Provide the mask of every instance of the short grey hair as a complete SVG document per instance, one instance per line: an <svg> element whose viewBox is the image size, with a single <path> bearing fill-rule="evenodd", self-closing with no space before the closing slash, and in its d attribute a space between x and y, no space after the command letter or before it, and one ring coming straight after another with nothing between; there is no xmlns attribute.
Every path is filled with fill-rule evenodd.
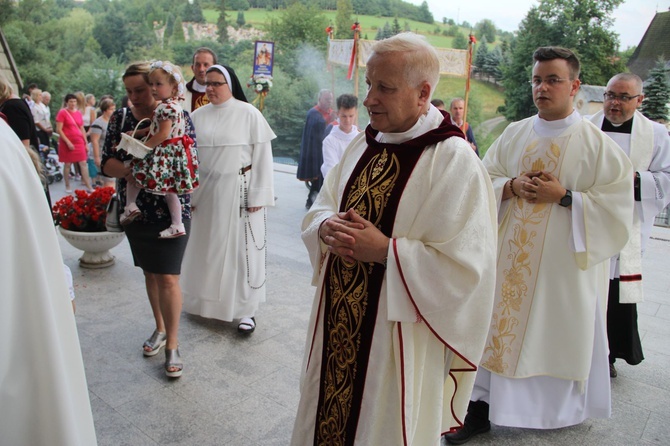
<svg viewBox="0 0 670 446"><path fill-rule="evenodd" d="M626 82L633 82L637 91L636 94L643 94L643 82L641 78L637 75L633 73L625 72L623 73L619 73L615 75L608 81L607 85L613 82L621 81Z"/></svg>
<svg viewBox="0 0 670 446"><path fill-rule="evenodd" d="M398 34L387 39L382 40L373 45L372 54L382 55L395 52L399 53L403 53L406 64L404 71L405 78L408 83L414 87L418 87L422 82L426 82L431 86L430 97L433 94L440 78L440 65L437 53L433 46L429 44L423 36L410 32Z"/></svg>

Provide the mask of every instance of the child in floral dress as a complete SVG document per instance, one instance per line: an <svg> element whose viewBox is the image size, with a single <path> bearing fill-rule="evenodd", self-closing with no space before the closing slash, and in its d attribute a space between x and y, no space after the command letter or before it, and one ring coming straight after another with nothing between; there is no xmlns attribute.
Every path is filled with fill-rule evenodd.
<svg viewBox="0 0 670 446"><path fill-rule="evenodd" d="M159 233L159 238L174 238L186 235L182 219L182 211L178 195L191 193L198 185L197 160L193 158L191 147L193 141L185 132L185 123L183 110L178 100L184 91L183 77L179 68L169 62L158 61L151 64L151 70L149 74L150 85L154 98L160 102L154 112L147 140L143 144L153 150L142 159L136 158L130 162L133 177L140 186L131 182L127 182L127 204L120 220L121 224L127 225L141 214L136 202L141 188L150 193L165 195L171 218L171 225Z"/></svg>

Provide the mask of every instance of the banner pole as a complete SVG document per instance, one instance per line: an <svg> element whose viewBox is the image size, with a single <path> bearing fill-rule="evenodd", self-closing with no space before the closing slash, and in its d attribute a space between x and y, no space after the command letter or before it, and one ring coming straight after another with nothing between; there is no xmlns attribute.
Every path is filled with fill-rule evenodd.
<svg viewBox="0 0 670 446"><path fill-rule="evenodd" d="M468 106L470 86L470 79L472 66L473 52L473 48L476 43L476 38L471 32L469 36L468 52L467 65L466 82L464 100L463 128L467 119Z"/></svg>

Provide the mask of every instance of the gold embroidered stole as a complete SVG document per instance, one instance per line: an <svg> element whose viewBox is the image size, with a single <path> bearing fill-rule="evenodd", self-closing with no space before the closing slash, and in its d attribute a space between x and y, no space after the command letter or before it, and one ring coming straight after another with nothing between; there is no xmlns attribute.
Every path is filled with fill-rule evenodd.
<svg viewBox="0 0 670 446"><path fill-rule="evenodd" d="M503 234L499 234L500 240L497 268L496 291L491 325L481 365L492 372L509 377L515 376L535 292L536 283L548 224L553 206L549 203L532 204L517 197L512 197L509 205L507 225ZM566 142L565 138L537 138L526 147L520 159L518 172L547 171L559 178L564 152L560 144Z"/></svg>
<svg viewBox="0 0 670 446"><path fill-rule="evenodd" d="M377 263L349 262L339 256L331 255L327 265L324 289L325 296L323 353L321 369L321 379L314 440L314 445L353 445L359 416L377 314L379 299L385 272L383 265ZM391 236L399 200L411 173L423 150L403 145L382 145L377 143L375 147L369 147L359 161L352 174L343 195L340 212L353 208L360 215L371 222L387 236Z"/></svg>

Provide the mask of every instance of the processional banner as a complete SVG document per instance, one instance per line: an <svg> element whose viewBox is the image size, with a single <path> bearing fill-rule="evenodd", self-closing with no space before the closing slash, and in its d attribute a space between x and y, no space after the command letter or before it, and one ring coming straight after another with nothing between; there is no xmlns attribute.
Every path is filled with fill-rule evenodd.
<svg viewBox="0 0 670 446"><path fill-rule="evenodd" d="M465 77L468 75L467 62L468 51L448 48L435 48L440 62L440 74ZM329 42L328 60L332 63L349 66L350 65L354 42L354 39L331 39ZM358 41L358 48L359 54L358 61L359 67L365 67L367 61L372 53L372 47L378 41L372 40L364 40L362 39Z"/></svg>

